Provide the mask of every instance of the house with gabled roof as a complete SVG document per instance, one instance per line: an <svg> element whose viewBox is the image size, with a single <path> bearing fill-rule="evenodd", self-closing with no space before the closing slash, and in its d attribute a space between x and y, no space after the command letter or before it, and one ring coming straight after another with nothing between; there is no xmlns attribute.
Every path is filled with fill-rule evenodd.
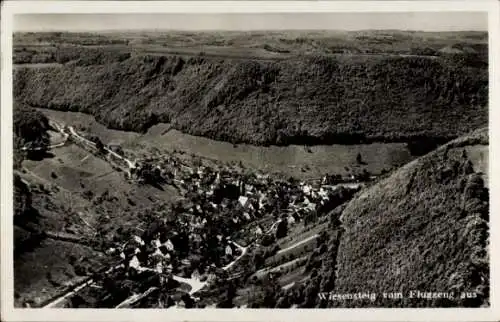
<svg viewBox="0 0 500 322"><path fill-rule="evenodd" d="M229 256L232 256L233 252L233 251L230 245L227 245L225 249L225 254Z"/></svg>
<svg viewBox="0 0 500 322"><path fill-rule="evenodd" d="M169 251L174 251L174 246L170 239L166 239L168 240L163 244L167 249Z"/></svg>
<svg viewBox="0 0 500 322"><path fill-rule="evenodd" d="M135 257L135 254L129 262L129 267L133 268L138 271L141 269L141 266L139 261L136 255Z"/></svg>
<svg viewBox="0 0 500 322"><path fill-rule="evenodd" d="M192 272L191 277L192 279L199 280L201 275L200 274L198 269L197 268Z"/></svg>
<svg viewBox="0 0 500 322"><path fill-rule="evenodd" d="M249 202L249 198L245 196L240 196L238 200L238 201L241 205L242 207L246 208L248 206Z"/></svg>
<svg viewBox="0 0 500 322"><path fill-rule="evenodd" d="M145 244L145 243L139 236L135 235L133 235L133 240L135 243L141 245L139 246L144 246Z"/></svg>

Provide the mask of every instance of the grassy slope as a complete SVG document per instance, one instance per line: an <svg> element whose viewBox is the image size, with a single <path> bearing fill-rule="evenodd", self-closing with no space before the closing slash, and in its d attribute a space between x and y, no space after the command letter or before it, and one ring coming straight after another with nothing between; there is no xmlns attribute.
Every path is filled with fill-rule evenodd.
<svg viewBox="0 0 500 322"><path fill-rule="evenodd" d="M23 206L27 207L31 206L33 210L15 218L14 233L14 275L15 305L20 306L27 301L38 304L54 296L65 289L68 285L78 282L86 274L79 271L75 267L99 269L105 262L102 254L93 248L77 243L50 239L38 234L45 232L70 233L70 235L88 241L95 232L82 222L82 218L93 224L92 218L83 212L89 203L76 196L65 196L63 191L49 191L40 189L40 184L44 185L45 189L50 189L49 185L27 173L19 173L21 178L30 184L29 190L22 192L16 183L15 197L22 202L16 204L16 212Z"/></svg>
<svg viewBox="0 0 500 322"><path fill-rule="evenodd" d="M423 57L365 57L358 59L346 59L341 57L301 58L272 62L194 57L135 56L123 61L99 65L98 59L90 65L38 68L17 68L14 74L14 97L30 105L54 109L80 111L94 115L97 120L113 128L138 131L144 131L158 122L171 123L174 128L183 132L224 141L258 144L308 144L357 143L364 140L403 141L418 135L445 138L455 137L487 123L487 69L452 63L444 58L434 59Z"/></svg>
<svg viewBox="0 0 500 322"><path fill-rule="evenodd" d="M109 235L119 227L137 226L141 221L140 217L135 217L137 211L144 211L144 209L157 203L169 203L178 197L177 191L169 186L165 186L163 191L149 186L140 186L126 181L123 173L114 171L109 164L101 159L91 155L83 149L74 145L69 145L52 151L55 156L38 161L25 160L23 164L28 171L24 176L31 182L40 182L46 185L50 184L58 187L59 191L48 196L53 202L60 203L76 212L80 212L82 217L96 230L101 229ZM55 214L47 214L51 226L59 220ZM88 191L93 192L91 197L84 195ZM52 178L52 173L56 174L56 178ZM99 220L105 220L105 224Z"/></svg>
<svg viewBox="0 0 500 322"><path fill-rule="evenodd" d="M225 162L241 162L245 167L262 170L268 172L277 172L301 178L320 178L326 173L333 173L346 174L350 171L361 171L365 169L371 173L377 174L384 169L388 169L402 165L413 159L409 151L404 143L379 143L356 145L320 145L311 147L309 152L302 146L292 145L284 147L271 146L266 147L243 144L235 145L228 143L190 135L174 130L170 130L169 124L159 124L150 128L147 133L143 134L109 129L97 122L93 117L86 114L75 112L66 112L44 109L38 109L44 114L51 119L80 128L96 135L106 144L119 144L126 150L150 155L152 150L164 151L182 151ZM359 153L363 156L364 165L357 164L355 156ZM346 171L347 166L350 170Z"/></svg>
<svg viewBox="0 0 500 322"><path fill-rule="evenodd" d="M488 133L486 129L460 139L406 165L389 177L366 191L349 203L341 218L345 231L342 237L337 258L337 275L334 292L339 293L364 291L383 292L394 292L415 290L441 292L459 291L476 292L479 298L467 301L459 301L458 305L475 306L488 302L488 283L489 279L487 255L488 215L488 192L481 197L479 188L472 183L472 177L482 175L473 172L482 170L475 163L472 170L467 170L466 161L463 157L463 150L468 148L468 158L474 160L487 149ZM348 300L344 306L401 306L408 307L432 305L442 306L457 305L457 302L417 300L408 298L400 301L378 299L375 303Z"/></svg>
<svg viewBox="0 0 500 322"><path fill-rule="evenodd" d="M84 150L74 145L70 145L52 150L54 157L39 161L25 160L22 165L27 171L17 173L31 185L31 204L38 214L25 222L29 231L15 224L15 242L17 250L14 262L15 276L16 305L21 305L25 301L40 302L52 297L62 290L67 283L74 282L78 279L75 272L75 266L87 267L89 272L106 264L107 259L99 252L89 247L80 244L44 238L37 242L35 231L65 233L80 239L85 243L95 243L95 248L100 248L100 242L109 241L115 236L119 236L118 229L131 230L145 225L144 215L147 208L159 201L166 203L174 199L177 194L175 190L168 187L163 191L148 186L142 187L131 184L125 181L123 174L112 170L109 164L98 158L91 156ZM82 193L86 191L92 191L94 196L91 200ZM51 177L52 172L56 174L56 178ZM44 189L40 190L38 185L43 185ZM103 173L108 175L99 177Z"/></svg>
<svg viewBox="0 0 500 322"><path fill-rule="evenodd" d="M26 301L38 304L43 302L55 296L66 289L69 285L77 283L84 277L78 275L75 271L75 266L67 261L70 256L76 258L79 264L97 269L101 267L103 261L102 254L97 253L91 248L76 244L67 242L48 239L43 239L34 251L29 252L25 252L15 259L14 263L15 295L15 306L21 306Z"/></svg>

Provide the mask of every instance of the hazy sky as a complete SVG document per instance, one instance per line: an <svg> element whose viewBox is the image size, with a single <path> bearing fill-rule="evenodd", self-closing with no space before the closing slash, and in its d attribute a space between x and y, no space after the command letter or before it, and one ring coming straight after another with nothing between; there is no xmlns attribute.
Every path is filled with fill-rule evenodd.
<svg viewBox="0 0 500 322"><path fill-rule="evenodd" d="M164 29L187 30L249 30L316 29L356 30L365 29L391 29L437 31L474 30L488 31L487 13L477 12L428 12L394 13L331 13L247 14L107 14L36 14L16 15L14 21L14 31L88 31L111 30Z"/></svg>

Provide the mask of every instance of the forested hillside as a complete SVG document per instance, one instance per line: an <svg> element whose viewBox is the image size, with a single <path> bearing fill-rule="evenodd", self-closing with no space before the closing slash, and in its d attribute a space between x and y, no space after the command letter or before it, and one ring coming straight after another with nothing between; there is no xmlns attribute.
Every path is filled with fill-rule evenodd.
<svg viewBox="0 0 500 322"><path fill-rule="evenodd" d="M14 95L16 99L31 106L62 110L79 111L94 115L97 120L112 128L135 131L144 131L158 122L172 123L173 127L186 133L237 143L242 142L263 145L354 143L377 141L407 141L425 138L447 140L487 124L488 116L488 73L484 62L474 60L466 55L450 55L445 57L347 56L301 56L288 60L265 61L253 60L244 61L200 56L178 56L101 54L97 52L59 67L20 67L15 69L14 82Z"/></svg>
<svg viewBox="0 0 500 322"><path fill-rule="evenodd" d="M476 307L489 304L488 228L489 216L489 192L487 183L488 129L482 129L442 147L435 151L404 166L387 179L367 190L348 204L340 219L343 229L335 264L336 275L332 290L336 293L362 292L377 292L379 296L375 302L365 301L350 301L329 303L334 306L385 306L389 307L450 306ZM456 298L410 298L408 294L411 290L425 292L454 292ZM384 299L381 292L402 292L406 296L401 299ZM332 272L331 262L325 261L321 273L328 279L328 272Z"/></svg>

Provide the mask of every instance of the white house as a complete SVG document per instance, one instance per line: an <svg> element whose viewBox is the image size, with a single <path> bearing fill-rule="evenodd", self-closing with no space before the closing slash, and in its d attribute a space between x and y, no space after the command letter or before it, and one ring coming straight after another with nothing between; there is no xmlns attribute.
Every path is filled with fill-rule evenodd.
<svg viewBox="0 0 500 322"><path fill-rule="evenodd" d="M306 194L310 194L312 190L312 187L309 185L304 185L302 188L303 192Z"/></svg>
<svg viewBox="0 0 500 322"><path fill-rule="evenodd" d="M261 228L259 227L258 226L255 230L255 235L260 236L264 233L263 232Z"/></svg>
<svg viewBox="0 0 500 322"><path fill-rule="evenodd" d="M295 218L292 216L290 216L287 218L288 224L292 225L295 224Z"/></svg>
<svg viewBox="0 0 500 322"><path fill-rule="evenodd" d="M267 204L266 199L264 195L262 195L259 199L259 208L262 208Z"/></svg>
<svg viewBox="0 0 500 322"><path fill-rule="evenodd" d="M146 245L145 244L145 242L139 237L135 235L133 237L134 241L142 246Z"/></svg>
<svg viewBox="0 0 500 322"><path fill-rule="evenodd" d="M231 247L228 245L227 245L225 249L225 254L229 256L232 256L233 252Z"/></svg>
<svg viewBox="0 0 500 322"><path fill-rule="evenodd" d="M157 239L155 239L152 241L153 247L158 248L162 245L160 241Z"/></svg>
<svg viewBox="0 0 500 322"><path fill-rule="evenodd" d="M198 270L199 269L196 269L192 272L191 277L192 279L199 280L200 278L200 274Z"/></svg>
<svg viewBox="0 0 500 322"><path fill-rule="evenodd" d="M322 186L318 192L319 196L321 196L323 199L328 198L328 193Z"/></svg>
<svg viewBox="0 0 500 322"><path fill-rule="evenodd" d="M140 263L137 257L138 256L132 256L134 257L130 260L129 265L131 267L137 270L140 270L141 266L140 267Z"/></svg>
<svg viewBox="0 0 500 322"><path fill-rule="evenodd" d="M244 207L246 207L248 203L248 197L242 196L240 196L238 200L240 204Z"/></svg>
<svg viewBox="0 0 500 322"><path fill-rule="evenodd" d="M151 254L151 257L163 258L164 256L164 255L159 248L156 248L155 252Z"/></svg>
<svg viewBox="0 0 500 322"><path fill-rule="evenodd" d="M167 239L167 240L163 245L168 249L166 250L173 251L174 249L174 247L171 241L169 240L171 239Z"/></svg>

